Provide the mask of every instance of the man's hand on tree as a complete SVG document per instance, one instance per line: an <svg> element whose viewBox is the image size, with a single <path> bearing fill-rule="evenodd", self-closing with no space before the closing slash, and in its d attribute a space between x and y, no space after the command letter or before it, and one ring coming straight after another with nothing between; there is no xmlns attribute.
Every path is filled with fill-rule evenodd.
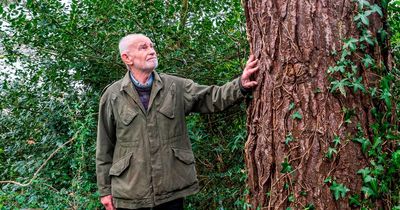
<svg viewBox="0 0 400 210"><path fill-rule="evenodd" d="M241 76L241 85L244 89L249 90L256 86L257 86L257 81L253 81L251 80L251 76L255 74L259 70L258 61L253 54L251 54L246 64L246 66Z"/></svg>
<svg viewBox="0 0 400 210"><path fill-rule="evenodd" d="M109 195L101 197L101 202L104 206L106 210L114 210L116 209L113 204L112 199L112 195Z"/></svg>

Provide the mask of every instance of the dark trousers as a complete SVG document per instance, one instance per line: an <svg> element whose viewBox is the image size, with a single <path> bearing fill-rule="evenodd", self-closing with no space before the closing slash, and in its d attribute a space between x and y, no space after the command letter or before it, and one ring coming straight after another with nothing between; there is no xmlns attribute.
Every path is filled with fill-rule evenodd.
<svg viewBox="0 0 400 210"><path fill-rule="evenodd" d="M182 198L181 198L165 203L161 204L152 208L141 208L137 210L182 210L185 208L183 207L184 199ZM127 209L121 208L117 208L117 210L129 210Z"/></svg>

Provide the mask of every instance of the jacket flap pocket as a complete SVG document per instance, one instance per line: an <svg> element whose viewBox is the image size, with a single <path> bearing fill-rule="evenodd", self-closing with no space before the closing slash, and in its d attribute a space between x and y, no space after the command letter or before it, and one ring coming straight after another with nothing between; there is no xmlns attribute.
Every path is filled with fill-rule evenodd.
<svg viewBox="0 0 400 210"><path fill-rule="evenodd" d="M133 153L129 153L129 154L125 156L119 160L114 163L110 169L109 174L111 176L120 176L123 171L124 173L125 169L127 169L130 164L131 156L132 158Z"/></svg>
<svg viewBox="0 0 400 210"><path fill-rule="evenodd" d="M194 156L192 151L187 149L182 149L172 148L173 152L175 157L186 164L193 164L195 161Z"/></svg>
<svg viewBox="0 0 400 210"><path fill-rule="evenodd" d="M173 119L175 117L174 112L175 111L171 108L173 107L167 107L169 108L163 107L158 111L161 113L165 116L171 119Z"/></svg>
<svg viewBox="0 0 400 210"><path fill-rule="evenodd" d="M132 109L128 108L125 106L124 105L123 109L120 114L121 120L123 124L128 125L132 122L133 119L137 116L138 112Z"/></svg>
<svg viewBox="0 0 400 210"><path fill-rule="evenodd" d="M174 82L170 87L164 98L163 102L159 110L157 110L165 116L171 119L175 117L175 113L174 113L176 102L176 100L175 93L176 89Z"/></svg>

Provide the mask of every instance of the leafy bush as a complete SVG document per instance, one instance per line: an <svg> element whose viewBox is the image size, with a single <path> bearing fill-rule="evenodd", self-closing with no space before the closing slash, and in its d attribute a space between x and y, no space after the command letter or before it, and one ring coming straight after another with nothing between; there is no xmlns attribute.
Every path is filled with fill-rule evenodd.
<svg viewBox="0 0 400 210"><path fill-rule="evenodd" d="M95 144L98 101L103 87L122 77L126 70L119 58L117 46L120 38L129 33L145 33L156 43L160 64L157 71L189 77L203 84L222 84L239 75L248 50L245 34L243 11L239 1L234 2L226 0L211 2L198 0L192 1L110 1L74 0L69 4L62 4L59 0L1 2L0 15L3 29L0 33L0 61L2 66L7 66L0 71L0 161L0 174L3 180L17 181L24 186L9 183L0 185L0 209L23 208L70 209L96 209L101 207L98 198L95 176ZM244 107L237 107L232 111L215 115L194 115L188 118L202 189L200 193L187 199L188 209L233 208L243 203L244 183L245 177L242 151L245 133Z"/></svg>

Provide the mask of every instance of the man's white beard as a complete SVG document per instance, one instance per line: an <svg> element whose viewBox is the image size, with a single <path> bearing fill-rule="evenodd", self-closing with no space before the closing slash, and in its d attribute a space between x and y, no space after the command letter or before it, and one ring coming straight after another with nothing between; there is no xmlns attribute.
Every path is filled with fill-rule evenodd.
<svg viewBox="0 0 400 210"><path fill-rule="evenodd" d="M145 72L147 72L152 71L157 68L158 64L158 58L157 58L154 60L146 62L147 63L143 66L136 66L134 63L134 68L136 69L140 69Z"/></svg>
<svg viewBox="0 0 400 210"><path fill-rule="evenodd" d="M154 58L156 59L152 62L154 62L154 66L153 70L157 68L158 66L158 58Z"/></svg>

